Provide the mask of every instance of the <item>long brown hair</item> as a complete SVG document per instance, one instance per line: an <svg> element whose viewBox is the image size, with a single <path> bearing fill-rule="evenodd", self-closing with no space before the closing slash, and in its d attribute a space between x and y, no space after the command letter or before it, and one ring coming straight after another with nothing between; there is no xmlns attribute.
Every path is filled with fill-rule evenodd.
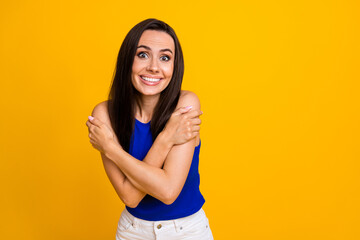
<svg viewBox="0 0 360 240"><path fill-rule="evenodd" d="M139 93L133 86L131 80L132 67L138 43L142 33L146 30L154 30L166 32L173 38L175 45L175 53L173 74L168 86L161 92L159 100L156 106L150 124L153 141L163 129L177 105L179 99L184 71L184 63L182 50L178 39L174 31L169 25L162 21L155 19L146 19L133 27L126 36L119 50L115 72L108 98L108 111L112 127L121 145L125 151L129 152L130 141L131 135L134 128L135 118L135 113L134 111L137 97Z"/></svg>

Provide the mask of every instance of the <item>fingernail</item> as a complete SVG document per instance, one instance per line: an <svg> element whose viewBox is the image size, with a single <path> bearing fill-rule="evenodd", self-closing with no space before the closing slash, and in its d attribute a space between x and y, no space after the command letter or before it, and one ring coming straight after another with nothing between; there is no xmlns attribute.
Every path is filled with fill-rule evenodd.
<svg viewBox="0 0 360 240"><path fill-rule="evenodd" d="M185 109L191 109L192 107L193 106L189 106L185 107Z"/></svg>
<svg viewBox="0 0 360 240"><path fill-rule="evenodd" d="M89 120L93 120L94 118L95 117L89 116L88 115Z"/></svg>

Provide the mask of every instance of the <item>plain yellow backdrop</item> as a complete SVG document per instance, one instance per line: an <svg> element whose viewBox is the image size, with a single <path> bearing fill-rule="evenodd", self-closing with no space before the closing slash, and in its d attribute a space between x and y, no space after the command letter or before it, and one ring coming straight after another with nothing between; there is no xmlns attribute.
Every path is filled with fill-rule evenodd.
<svg viewBox="0 0 360 240"><path fill-rule="evenodd" d="M56 1L35 0L31 1L1 1L0 6L0 188L0 239L54 240L66 239L83 240L114 239L118 219L124 206L116 194L106 176L99 153L89 143L86 121L96 103L107 98L119 48L125 35L136 23L151 17L165 21L174 28L182 44L185 60L185 71L183 89L194 91L199 96L204 113L201 132L202 146L200 157L201 190L206 200L204 207L216 240L240 239L293 240L351 240L360 239L360 141L359 2L347 0L317 1L159 1Z"/></svg>

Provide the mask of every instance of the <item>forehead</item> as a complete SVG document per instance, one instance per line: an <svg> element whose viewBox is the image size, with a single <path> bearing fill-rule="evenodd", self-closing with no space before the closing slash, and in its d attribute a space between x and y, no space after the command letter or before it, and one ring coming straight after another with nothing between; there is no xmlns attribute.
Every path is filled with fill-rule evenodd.
<svg viewBox="0 0 360 240"><path fill-rule="evenodd" d="M165 32L161 31L153 30L147 30L145 31L144 31L141 37L140 37L138 45L145 45L149 47L153 50L168 48L174 51L174 41L170 35Z"/></svg>

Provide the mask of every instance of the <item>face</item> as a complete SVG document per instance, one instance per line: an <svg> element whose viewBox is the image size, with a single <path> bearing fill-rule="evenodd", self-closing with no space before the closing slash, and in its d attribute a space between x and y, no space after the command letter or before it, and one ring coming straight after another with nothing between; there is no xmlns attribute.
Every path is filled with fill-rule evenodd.
<svg viewBox="0 0 360 240"><path fill-rule="evenodd" d="M132 83L136 90L143 95L152 96L159 96L162 91L167 87L172 77L174 65L175 49L174 42L171 36L165 32L153 30L145 30L139 40L132 68L132 73L131 75Z"/></svg>

